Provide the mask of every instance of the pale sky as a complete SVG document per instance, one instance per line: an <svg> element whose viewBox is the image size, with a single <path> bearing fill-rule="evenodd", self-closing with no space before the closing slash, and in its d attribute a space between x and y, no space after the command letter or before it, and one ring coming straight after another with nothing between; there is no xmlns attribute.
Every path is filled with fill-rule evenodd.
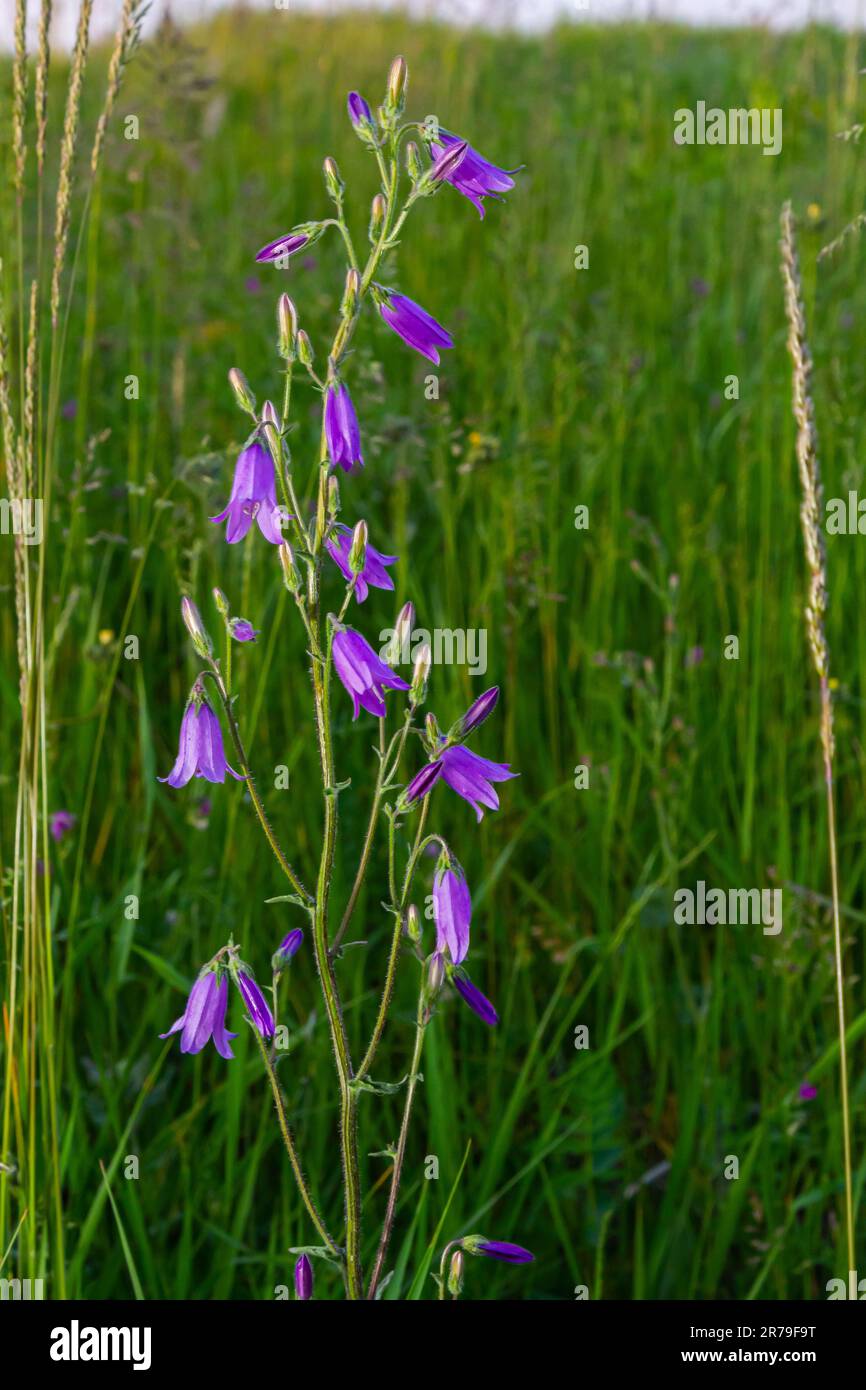
<svg viewBox="0 0 866 1390"><path fill-rule="evenodd" d="M866 18L866 0L402 0L355 0L348 4L335 0L288 0L294 11L338 12L342 9L403 8L414 14L436 17L458 23L484 23L530 29L544 28L558 17L599 20L662 18L696 24L744 25L757 22L778 27L795 27L812 20L848 27L862 27ZM154 0L146 27L151 30L168 4L176 20L200 18L226 7L226 0ZM74 32L78 0L54 0L53 43L68 46ZM94 0L93 35L102 35L112 30L121 0ZM0 0L0 47L10 47L15 0ZM40 5L38 0L27 0L31 47ZM275 0L243 0L247 8L273 9Z"/></svg>

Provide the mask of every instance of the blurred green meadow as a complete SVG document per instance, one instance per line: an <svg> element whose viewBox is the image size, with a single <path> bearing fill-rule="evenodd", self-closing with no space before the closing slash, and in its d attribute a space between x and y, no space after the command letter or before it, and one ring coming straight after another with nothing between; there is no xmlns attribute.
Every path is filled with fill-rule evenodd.
<svg viewBox="0 0 866 1390"><path fill-rule="evenodd" d="M235 649L237 712L268 811L305 881L313 879L321 817L305 641L270 551L257 533L233 548L206 518L222 509L245 426L225 379L240 365L260 400L280 392L274 304L286 287L321 357L343 272L338 242L325 239L284 273L253 263L257 248L301 220L327 215L320 161L334 155L347 184L348 221L362 244L377 172L346 121L345 93L356 87L375 105L396 52L409 61L411 114L434 114L499 164L528 166L484 222L451 188L413 211L390 276L454 333L433 401L424 392L430 368L365 313L348 373L365 441L365 472L341 483L344 522L366 517L374 545L400 557L394 596L374 591L353 620L374 641L410 597L423 627L487 630L487 675L436 666L428 702L446 726L490 683L503 698L473 747L521 772L478 828L467 805L440 791L434 819L459 854L474 895L471 977L500 1008L501 1026L489 1031L452 995L429 1028L385 1297L434 1297L429 1261L453 1235L476 1230L530 1247L537 1261L520 1269L472 1260L465 1296L483 1299L658 1298L824 1298L827 1279L846 1273L826 831L817 745L817 699L803 634L804 572L777 241L779 206L790 196L799 218L826 496L864 492L866 334L862 239L816 269L816 252L866 206L866 161L857 143L838 139L866 107L861 41L833 33L570 27L527 38L368 16L330 19L230 14L197 31L163 26L130 65L78 257L67 348L47 584L55 655L49 702L49 804L78 818L51 856L58 1165L52 1162L46 1093L13 1094L0 1215L2 1274L45 1278L47 1296L268 1299L292 1278L290 1249L314 1238L289 1173L258 1055L233 1001L237 1060L181 1057L176 1039L160 1042L199 967L232 933L262 977L279 939L302 918L277 896L283 883L239 785L164 787L195 662L178 608L189 592L216 632L213 584L263 633L255 647ZM837 702L838 815L848 978L856 1199L863 1205L863 999L866 550L857 536L829 537L830 641ZM309 942L293 962L282 1008L294 1041L279 1070L306 1172L331 1225L340 1224L334 1071ZM10 539L0 543L2 978L8 1000L19 715ZM389 936L381 840L350 936L362 939L337 964L353 1053L370 1034ZM333 899L345 903L370 806L375 728L334 689L341 837ZM783 108L784 148L675 146L673 112L697 104ZM672 892L702 880L715 887L782 887L785 926L673 926ZM380 1228L401 1096L364 1095L360 1115L367 1261ZM417 977L406 957L375 1077L396 1082L408 1072ZM304 384L294 388L294 457L316 459L318 399ZM89 67L83 123L98 115L105 53ZM338 1275L317 1263L317 1296L340 1297ZM63 86L55 75L49 119L59 121ZM13 215L4 196L0 224L5 248ZM274 789L276 766L289 768L289 790ZM38 1017L24 1035L45 1045Z"/></svg>

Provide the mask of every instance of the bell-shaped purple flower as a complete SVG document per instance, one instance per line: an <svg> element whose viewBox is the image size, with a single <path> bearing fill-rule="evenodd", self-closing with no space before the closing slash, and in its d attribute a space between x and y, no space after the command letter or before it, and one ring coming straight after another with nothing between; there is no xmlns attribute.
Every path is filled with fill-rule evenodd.
<svg viewBox="0 0 866 1390"><path fill-rule="evenodd" d="M438 365L440 361L439 351L453 348L453 339L446 329L422 308L406 296L377 287L379 298L379 310L384 321L412 348Z"/></svg>
<svg viewBox="0 0 866 1390"><path fill-rule="evenodd" d="M294 1270L294 1280L296 1296L299 1301L306 1301L312 1299L313 1287L313 1273L311 1264L306 1254L302 1254L297 1261Z"/></svg>
<svg viewBox="0 0 866 1390"><path fill-rule="evenodd" d="M490 196L502 202L502 195L514 188L514 181L511 175L518 172L523 166L510 170L499 168L482 157L471 145L467 145L465 153L454 168L444 174L444 179L473 203L483 220L485 213L483 197ZM439 127L438 140L431 142L430 149L434 159L434 170L452 148L466 143L457 136Z"/></svg>
<svg viewBox="0 0 866 1390"><path fill-rule="evenodd" d="M446 749L441 755L443 766L443 781L472 806L480 823L483 817L482 806L494 810L499 808L499 798L491 784L515 778L519 775L510 771L508 764L492 762L461 746L454 746Z"/></svg>
<svg viewBox="0 0 866 1390"><path fill-rule="evenodd" d="M209 520L217 524L227 520L225 540L231 544L241 541L246 536L254 519L263 536L273 544L280 545L283 540L281 526L282 512L277 503L274 464L269 451L256 439L240 453L237 462L229 502L223 511Z"/></svg>
<svg viewBox="0 0 866 1390"><path fill-rule="evenodd" d="M348 388L341 382L330 384L326 390L324 412L325 435L329 458L333 464L338 464L347 474L364 465L361 447L358 421Z"/></svg>
<svg viewBox="0 0 866 1390"><path fill-rule="evenodd" d="M218 1053L227 1060L234 1057L229 1041L238 1035L226 1032L225 1021L228 993L227 977L223 976L218 982L216 972L211 970L197 979L191 990L184 1013L161 1038L166 1038L181 1030L181 1053L199 1053L211 1038Z"/></svg>
<svg viewBox="0 0 866 1390"><path fill-rule="evenodd" d="M533 1262L535 1257L532 1253L523 1247L507 1242L480 1240L475 1243L471 1253L478 1254L507 1263L518 1264Z"/></svg>
<svg viewBox="0 0 866 1390"><path fill-rule="evenodd" d="M466 976L456 973L452 977L452 982L455 988L472 1011L484 1022L489 1026L498 1025L499 1017L494 1006Z"/></svg>
<svg viewBox="0 0 866 1390"><path fill-rule="evenodd" d="M355 578L355 596L359 603L365 601L370 586L386 590L394 590L394 583L384 567L396 563L397 557L384 555L367 542L365 549L364 567ZM334 529L331 537L325 544L325 548L348 582L354 577L350 562L350 554L352 549L353 531L348 527L339 523Z"/></svg>
<svg viewBox="0 0 866 1390"><path fill-rule="evenodd" d="M336 672L353 701L354 713L352 718L357 718L361 707L380 718L386 715L384 689L410 690L409 684L393 672L379 657L361 633L354 629L346 627L335 632L333 640L333 655Z"/></svg>
<svg viewBox="0 0 866 1390"><path fill-rule="evenodd" d="M447 948L453 965L459 965L468 953L472 907L470 893L462 868L453 855L444 854L437 865L433 883L433 908L436 931L436 944L438 953Z"/></svg>
<svg viewBox="0 0 866 1390"><path fill-rule="evenodd" d="M178 756L174 766L168 776L157 779L177 789L186 785L193 776L202 777L213 783L224 783L226 770L237 780L245 780L226 762L219 720L206 700L193 698L187 705L181 724Z"/></svg>
<svg viewBox="0 0 866 1390"><path fill-rule="evenodd" d="M256 255L256 262L271 262L291 257L303 248L310 240L310 235L303 233L287 233L263 247Z"/></svg>
<svg viewBox="0 0 866 1390"><path fill-rule="evenodd" d="M275 1029L273 1016L261 990L250 975L239 969L234 976L235 981L253 1024L264 1039L273 1036Z"/></svg>

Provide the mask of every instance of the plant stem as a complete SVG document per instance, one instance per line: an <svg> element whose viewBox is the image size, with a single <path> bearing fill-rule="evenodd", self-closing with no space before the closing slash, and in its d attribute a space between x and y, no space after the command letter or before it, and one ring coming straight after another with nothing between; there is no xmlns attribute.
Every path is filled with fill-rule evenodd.
<svg viewBox="0 0 866 1390"><path fill-rule="evenodd" d="M414 1046L406 1092L403 1115L388 1198L385 1219L367 1294L368 1301L374 1299L386 1256L395 1217L397 1199L405 1154L414 1097L420 1077L419 1068L426 1028L429 1018L423 982L419 998Z"/></svg>
<svg viewBox="0 0 866 1390"><path fill-rule="evenodd" d="M306 1184L287 1118L284 1100L275 1069L263 1040L254 1028L256 1040L270 1081L278 1117L279 1126L294 1175L297 1182L301 1197L316 1230L323 1242L336 1256L341 1257L341 1252L329 1234L320 1216Z"/></svg>

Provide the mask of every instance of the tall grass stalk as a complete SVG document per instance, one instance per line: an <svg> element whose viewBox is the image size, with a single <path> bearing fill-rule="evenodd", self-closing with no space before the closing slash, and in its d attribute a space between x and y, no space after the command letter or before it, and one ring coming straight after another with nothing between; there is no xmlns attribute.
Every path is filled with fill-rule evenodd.
<svg viewBox="0 0 866 1390"><path fill-rule="evenodd" d="M830 865L842 1115L846 1238L849 1271L855 1269L855 1240L845 1010L845 981L841 924L833 772L835 751L829 651L826 637L827 583L826 549L822 527L823 495L811 386L813 365L808 341L794 220L790 202L785 202L781 215L781 265L788 330L788 348L793 362L793 412L797 427L796 450L802 495L801 520L809 582L805 616L809 651L820 685L820 741L825 782Z"/></svg>

